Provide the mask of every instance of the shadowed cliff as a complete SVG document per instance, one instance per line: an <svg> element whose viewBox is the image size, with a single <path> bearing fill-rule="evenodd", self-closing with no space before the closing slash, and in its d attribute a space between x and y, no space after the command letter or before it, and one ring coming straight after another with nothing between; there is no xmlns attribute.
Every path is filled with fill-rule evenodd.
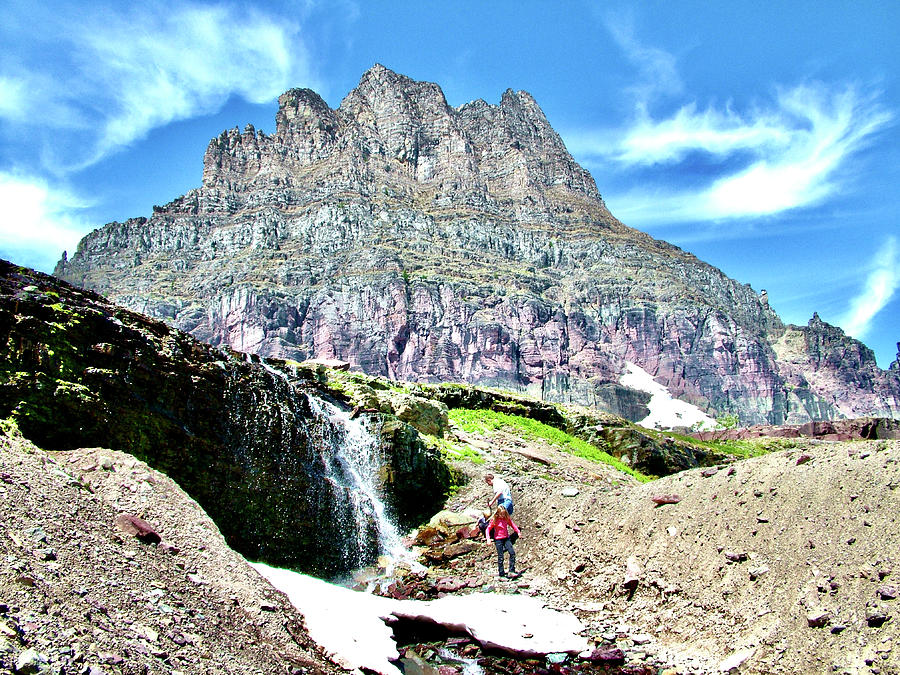
<svg viewBox="0 0 900 675"><path fill-rule="evenodd" d="M321 574L340 572L361 564L342 548L349 536L341 515L348 511L347 494L331 486L341 479L325 454L338 422L313 410L322 394L302 373L295 377L232 351L213 348L171 327L110 304L92 292L81 291L48 276L0 260L0 343L4 349L0 374L0 418L16 425L25 437L44 449L63 450L85 447L108 447L128 452L175 479L216 521L230 545L248 557ZM402 527L409 527L439 508L452 479L438 453L423 446L415 433L403 433L405 425L388 416L370 415L364 422L376 439L385 499Z"/></svg>

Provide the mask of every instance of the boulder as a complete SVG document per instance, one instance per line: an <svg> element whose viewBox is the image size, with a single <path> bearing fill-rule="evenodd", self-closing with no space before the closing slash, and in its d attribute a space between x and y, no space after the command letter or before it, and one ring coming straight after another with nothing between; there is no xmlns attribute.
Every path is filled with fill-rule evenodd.
<svg viewBox="0 0 900 675"><path fill-rule="evenodd" d="M442 438L449 422L447 406L443 403L418 396L407 394L390 395L390 401L393 412L398 418L410 425L421 433Z"/></svg>

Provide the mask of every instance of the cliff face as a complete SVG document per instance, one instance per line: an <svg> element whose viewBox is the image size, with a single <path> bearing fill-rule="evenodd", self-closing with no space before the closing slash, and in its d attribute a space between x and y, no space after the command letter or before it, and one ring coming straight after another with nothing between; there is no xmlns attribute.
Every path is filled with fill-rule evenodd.
<svg viewBox="0 0 900 675"><path fill-rule="evenodd" d="M636 418L636 395L616 384L627 360L641 366L677 395L713 413L735 412L746 422L783 423L863 414L900 416L900 372L879 370L866 347L820 322L805 328L785 326L757 293L682 250L624 226L606 208L589 173L574 161L532 97L524 92L505 91L498 106L477 101L452 109L437 85L415 81L375 65L335 111L311 90L291 90L280 96L275 134L233 129L212 140L204 157L203 185L143 218L108 224L84 238L73 256L57 265L56 276L101 293L130 308L163 319L209 343L270 356L297 359L313 356L345 359L368 373L419 381L453 380L500 386L554 400L595 405Z"/></svg>
<svg viewBox="0 0 900 675"><path fill-rule="evenodd" d="M348 571L374 559L376 532L364 521L356 530L352 512L358 499L351 495L339 459L329 454L342 431L331 415L316 414L321 401L312 376L293 378L256 359L211 347L162 323L114 306L94 294L77 290L54 278L0 262L0 420L11 420L28 440L49 451L101 446L126 451L176 480L216 521L230 546L247 557L321 574ZM439 510L452 476L437 452L426 448L416 434L402 434L406 426L391 416L369 415L374 447L373 472L380 475L386 505L405 529Z"/></svg>

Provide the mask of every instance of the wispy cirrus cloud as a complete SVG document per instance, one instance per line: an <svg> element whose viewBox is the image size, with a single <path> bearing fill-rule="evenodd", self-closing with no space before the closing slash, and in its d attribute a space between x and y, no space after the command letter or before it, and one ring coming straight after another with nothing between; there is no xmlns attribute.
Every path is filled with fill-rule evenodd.
<svg viewBox="0 0 900 675"><path fill-rule="evenodd" d="M864 338L869 331L873 318L890 302L900 285L900 256L896 237L888 238L876 257L868 273L864 289L852 300L850 309L840 323L847 333L859 339Z"/></svg>
<svg viewBox="0 0 900 675"><path fill-rule="evenodd" d="M241 5L171 4L159 2L138 3L93 3L47 13L30 27L30 42L0 33L16 43L15 58L0 60L0 119L11 125L55 134L46 159L47 168L62 173L89 166L169 122L215 112L233 95L255 103L269 101L291 85L311 81L309 62L297 23ZM65 130L77 130L77 134L59 136ZM46 58L46 50L53 50L53 58ZM13 1L13 8L26 6Z"/></svg>
<svg viewBox="0 0 900 675"><path fill-rule="evenodd" d="M662 96L682 93L683 83L678 71L676 58L665 50L641 43L636 37L632 17L628 14L607 15L604 22L609 32L626 57L633 63L638 71L633 83L628 88L628 93L634 97L639 107L644 108L652 99Z"/></svg>
<svg viewBox="0 0 900 675"><path fill-rule="evenodd" d="M777 88L770 100L739 107L733 102L704 105L686 93L676 57L662 49L639 42L630 19L606 17L604 24L618 46L635 68L634 82L621 93L632 102L633 116L620 127L564 133L569 151L589 166L620 172L641 172L639 188L617 196L617 214L631 224L647 226L760 217L822 202L840 188L840 173L851 157L893 118L879 103L878 94L862 93L857 85L811 82ZM646 180L648 170L654 172L650 181Z"/></svg>
<svg viewBox="0 0 900 675"><path fill-rule="evenodd" d="M655 190L645 188L620 196L619 214L631 223L703 221L765 216L821 202L840 188L837 176L850 157L893 118L870 96L864 96L853 86L832 87L818 82L780 90L767 108L757 108L742 114L731 107L698 109L696 102L687 103L666 119L653 119L642 110L630 126L616 134L566 136L573 154L627 168L668 165L673 171L690 170L690 162L700 156L707 161L720 162L720 168L702 183L687 190L670 189L663 183Z"/></svg>

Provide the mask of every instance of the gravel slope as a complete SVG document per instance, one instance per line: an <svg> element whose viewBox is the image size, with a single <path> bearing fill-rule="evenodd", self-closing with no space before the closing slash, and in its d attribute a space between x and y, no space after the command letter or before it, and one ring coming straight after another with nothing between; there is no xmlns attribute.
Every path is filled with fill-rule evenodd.
<svg viewBox="0 0 900 675"><path fill-rule="evenodd" d="M228 547L213 522L174 482L129 455L108 450L89 449L47 454L25 441L0 435L0 553L4 562L0 576L0 672L59 673L322 673L341 672L322 658L304 631L302 619L288 602ZM126 512L148 522L162 539L161 544L145 543L115 525L116 517Z"/></svg>
<svg viewBox="0 0 900 675"><path fill-rule="evenodd" d="M585 463L551 447L531 444L524 449L519 438L496 432L475 442L487 449L485 466L463 465L472 479L450 505L459 508L482 503L489 494L482 473L495 468L511 481L516 502L515 518L525 531L516 548L521 564L529 569L519 587L500 583L500 590L539 593L574 611L590 624L597 640L625 647L633 661L675 667L682 672L801 673L900 673L900 442L809 443L801 447L710 469L697 469L641 485L600 467L585 471ZM483 547L453 565L452 573L493 575L493 551ZM674 494L678 503L657 505L652 498ZM625 585L626 576L637 580L633 593Z"/></svg>
<svg viewBox="0 0 900 675"><path fill-rule="evenodd" d="M588 638L624 649L629 663L681 673L900 673L900 442L817 443L713 469L698 469L642 485L614 471L540 444L495 431L481 442L486 464L461 464L472 480L448 504L457 511L479 505L489 497L482 473L492 469L509 477L516 499L516 518L524 533L516 548L526 576L516 582L496 582L493 547L481 544L435 574L479 579L471 590L525 593L545 597L554 606L574 611L589 627ZM50 673L215 673L338 672L309 640L300 615L226 544L211 520L172 481L126 454L95 448L48 454L19 439L0 436L0 554L5 562L0 579L0 669ZM140 517L157 531L162 544L144 543L114 524L122 513ZM666 495L676 502L657 506L653 498ZM633 591L624 585L627 576L636 581Z"/></svg>

